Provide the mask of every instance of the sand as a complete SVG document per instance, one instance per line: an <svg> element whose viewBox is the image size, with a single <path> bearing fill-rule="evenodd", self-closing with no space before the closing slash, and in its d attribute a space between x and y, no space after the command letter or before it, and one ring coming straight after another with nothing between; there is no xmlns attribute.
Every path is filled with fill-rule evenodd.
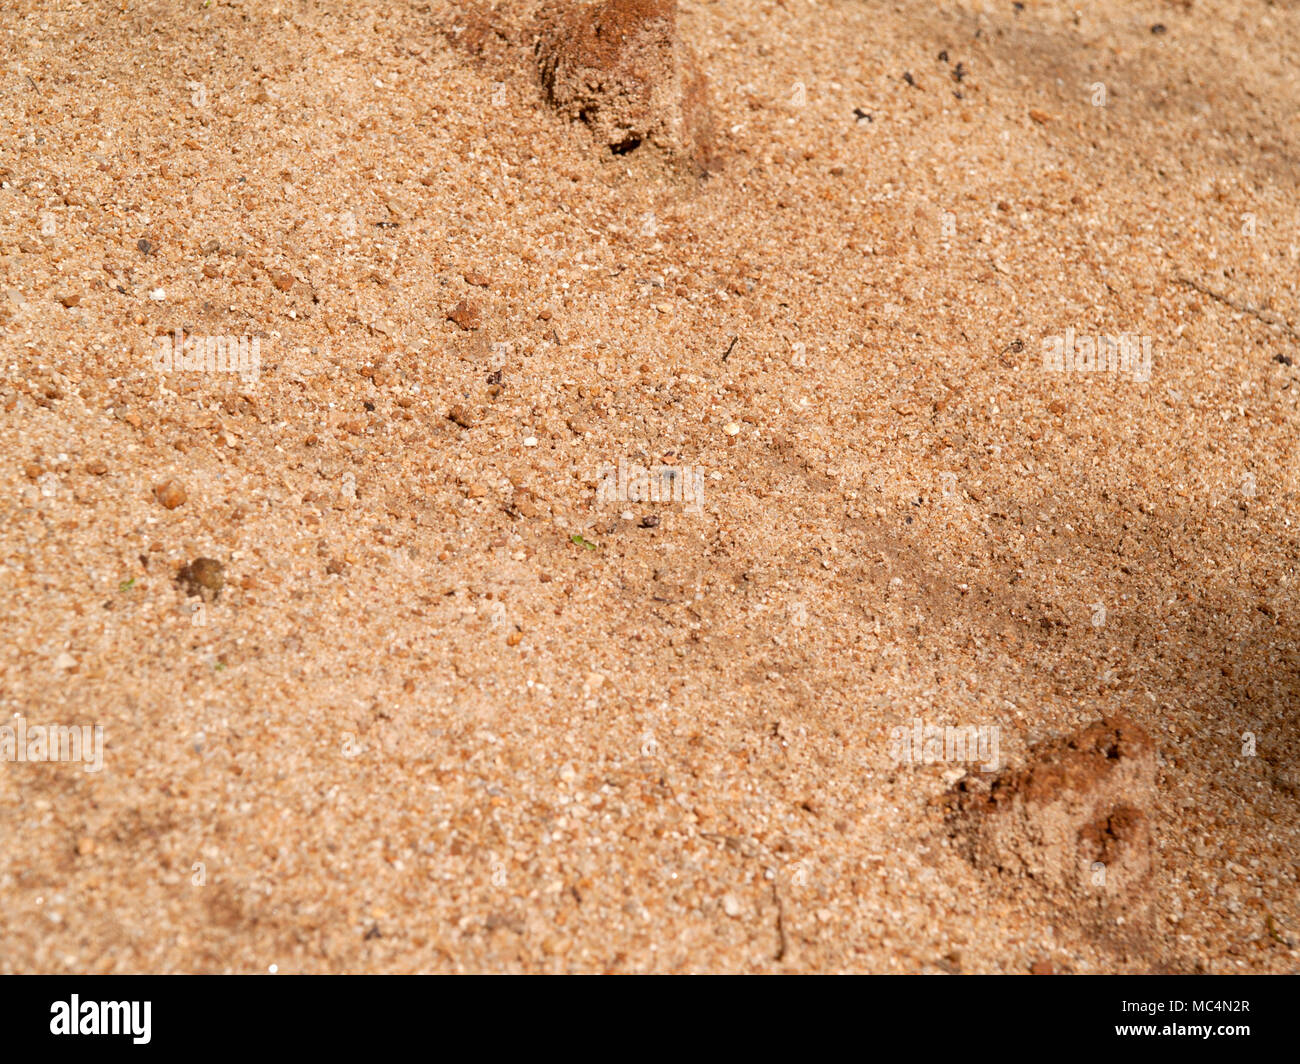
<svg viewBox="0 0 1300 1064"><path fill-rule="evenodd" d="M647 37L660 85L583 117L582 63L559 97L543 83L535 4L240 2L51 5L17 2L0 13L8 63L0 95L0 711L4 725L103 727L103 760L0 762L0 972L1292 972L1300 943L1296 596L1300 215L1300 8L1285 3L680 3L671 40ZM899 760L895 739L915 724L984 729L999 758ZM1117 718L1144 738L1066 781L1058 752ZM1018 794L1014 830L965 793ZM635 498L642 468L678 498Z"/></svg>

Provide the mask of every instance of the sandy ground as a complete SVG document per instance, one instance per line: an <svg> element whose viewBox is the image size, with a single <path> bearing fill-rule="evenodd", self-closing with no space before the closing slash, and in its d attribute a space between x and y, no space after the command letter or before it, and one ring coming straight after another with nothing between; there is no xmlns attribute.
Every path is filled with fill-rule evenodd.
<svg viewBox="0 0 1300 1064"><path fill-rule="evenodd" d="M1300 295L1300 6L1293 2L682 2L678 31L707 79L716 157L708 177L656 144L616 152L546 98L534 48L536 3L476 8L393 2L19 3L0 10L6 62L0 87L0 704L5 724L102 726L104 763L0 762L0 972L810 971L946 972L1295 971L1300 947L1296 463ZM985 728L1000 744L996 794L1052 795L1042 753L1119 714L1141 732L1135 760L1097 747L1121 815L1016 837L1049 853L1039 866L988 855L977 810L954 820L954 795L989 782L972 762L900 760L891 738L914 723ZM1052 371L1052 339L1116 334L1150 340L1150 373ZM258 340L259 374L157 368L176 332ZM602 465L678 469L700 503L603 497ZM1114 868L1085 919L1071 897L1080 864Z"/></svg>

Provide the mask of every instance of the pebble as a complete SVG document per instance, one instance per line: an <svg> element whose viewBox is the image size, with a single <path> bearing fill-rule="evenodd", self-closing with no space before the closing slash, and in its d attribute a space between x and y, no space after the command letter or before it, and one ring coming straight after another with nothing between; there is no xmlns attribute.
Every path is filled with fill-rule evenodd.
<svg viewBox="0 0 1300 1064"><path fill-rule="evenodd" d="M738 900L731 894L726 894L722 900L722 906L724 911L727 916L734 918L738 917L742 913L742 908Z"/></svg>
<svg viewBox="0 0 1300 1064"><path fill-rule="evenodd" d="M476 426L476 420L470 411L463 405L458 404L450 409L447 414L447 417L456 424L466 429L470 429Z"/></svg>
<svg viewBox="0 0 1300 1064"><path fill-rule="evenodd" d="M734 437L740 432L740 427L738 423L734 422L730 422L723 427L723 431L726 435Z"/></svg>
<svg viewBox="0 0 1300 1064"><path fill-rule="evenodd" d="M203 596L203 592L210 592L214 599L224 586L224 568L221 562L211 558L198 557L181 569L178 578L186 587L187 594Z"/></svg>
<svg viewBox="0 0 1300 1064"><path fill-rule="evenodd" d="M461 300L446 315L447 319L453 322L462 329L468 331L479 328L481 324L481 312L477 303Z"/></svg>
<svg viewBox="0 0 1300 1064"><path fill-rule="evenodd" d="M173 479L169 479L154 488L154 495L158 502L169 510L173 510L187 501L187 492L179 482Z"/></svg>

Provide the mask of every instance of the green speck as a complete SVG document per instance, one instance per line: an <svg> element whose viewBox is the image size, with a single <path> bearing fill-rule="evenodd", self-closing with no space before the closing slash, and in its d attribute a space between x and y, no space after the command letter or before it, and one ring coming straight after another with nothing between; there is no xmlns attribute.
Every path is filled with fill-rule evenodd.
<svg viewBox="0 0 1300 1064"><path fill-rule="evenodd" d="M570 536L571 542L590 550L596 550L598 545L584 539L584 537L579 534L574 534Z"/></svg>
<svg viewBox="0 0 1300 1064"><path fill-rule="evenodd" d="M135 578L133 577L119 583L119 591L123 593L130 591L133 587L135 583Z"/></svg>

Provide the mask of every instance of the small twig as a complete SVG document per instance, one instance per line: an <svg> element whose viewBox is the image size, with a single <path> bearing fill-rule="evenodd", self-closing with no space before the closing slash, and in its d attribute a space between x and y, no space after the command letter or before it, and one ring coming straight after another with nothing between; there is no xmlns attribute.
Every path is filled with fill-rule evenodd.
<svg viewBox="0 0 1300 1064"><path fill-rule="evenodd" d="M774 879L772 885L773 895L777 908L777 928L779 939L779 946L774 960L779 963L785 958L788 948L788 943L786 935L783 904L777 884Z"/></svg>
<svg viewBox="0 0 1300 1064"><path fill-rule="evenodd" d="M722 357L722 361L726 362L738 340L738 335L732 337L731 342Z"/></svg>
<svg viewBox="0 0 1300 1064"><path fill-rule="evenodd" d="M1281 329L1288 333L1295 340L1300 341L1300 335L1283 318L1275 320L1267 316L1263 310L1235 301L1229 297L1216 292L1189 278L1175 276L1174 281L1189 287L1234 309L1251 315L1264 323Z"/></svg>
<svg viewBox="0 0 1300 1064"><path fill-rule="evenodd" d="M38 95L43 95L40 90L35 81L31 77L29 74L25 74L26 79L31 85L34 90L37 91Z"/></svg>

